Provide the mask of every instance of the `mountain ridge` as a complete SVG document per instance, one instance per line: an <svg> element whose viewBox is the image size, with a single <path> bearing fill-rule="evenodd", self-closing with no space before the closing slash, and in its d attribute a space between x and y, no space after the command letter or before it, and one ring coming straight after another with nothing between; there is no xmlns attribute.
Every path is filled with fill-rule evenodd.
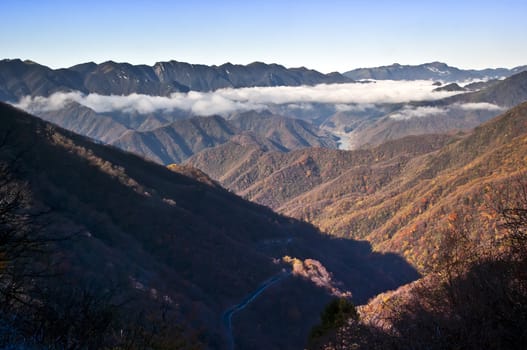
<svg viewBox="0 0 527 350"><path fill-rule="evenodd" d="M235 138L235 142L258 144L263 147L286 152L295 149L314 146L332 148L337 148L337 139L330 134L319 129L307 122L297 119L270 114L261 115L260 113L248 112L227 120L220 116L204 117L198 117L177 121L149 131L127 131L111 143L120 148L146 157L162 164L181 163L191 156L204 149L217 146L228 142L231 138Z"/></svg>
<svg viewBox="0 0 527 350"><path fill-rule="evenodd" d="M327 83L348 83L353 81L338 73L325 74L305 68L289 68L276 64L267 64L260 62L255 62L248 65L235 65L228 63L218 66L196 65L177 61L157 62L152 66L108 61L98 64L92 62L82 63L68 68L52 69L34 62L23 61L19 59L0 59L0 100L13 102L24 96L48 96L57 91L79 91L83 93L96 93L106 95L127 95L133 93L161 96L167 96L175 92L202 91L211 91L223 88L235 88L261 86L289 86L312 85Z"/></svg>
<svg viewBox="0 0 527 350"><path fill-rule="evenodd" d="M354 69L343 73L343 75L355 80L367 79L384 80L437 80L446 82L450 82L471 80L504 78L522 71L527 70L527 66L519 66L511 69L505 68L488 68L479 70L471 69L462 69L450 66L445 63L436 61L417 65L403 65L396 63L391 65L375 67Z"/></svg>

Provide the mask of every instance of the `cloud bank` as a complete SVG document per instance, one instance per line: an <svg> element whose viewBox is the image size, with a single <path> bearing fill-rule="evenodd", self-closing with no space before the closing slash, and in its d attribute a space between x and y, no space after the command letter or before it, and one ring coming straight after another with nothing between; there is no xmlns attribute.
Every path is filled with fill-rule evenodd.
<svg viewBox="0 0 527 350"><path fill-rule="evenodd" d="M406 106L396 112L389 115L390 118L396 120L407 120L415 118L436 117L440 117L449 114L449 113L473 111L483 111L498 112L505 109L501 107L490 103L486 103L457 103L447 106L442 107L428 106L422 106L418 107L410 106Z"/></svg>
<svg viewBox="0 0 527 350"><path fill-rule="evenodd" d="M504 110L504 108L494 104L483 102L479 103L473 103L457 104L457 105L460 109L468 111L476 110L480 110L499 111Z"/></svg>
<svg viewBox="0 0 527 350"><path fill-rule="evenodd" d="M425 106L423 107L413 107L407 106L398 111L389 115L390 118L396 120L407 120L415 118L422 118L432 116L432 115L437 116L442 115L447 113L446 108Z"/></svg>
<svg viewBox="0 0 527 350"><path fill-rule="evenodd" d="M154 96L138 94L133 94L125 96L90 94L86 95L79 92L61 92L55 93L48 97L23 97L16 106L33 113L47 112L64 108L68 103L75 102L87 107L98 113L103 113L117 111L145 114L156 112L170 112L176 109L188 111L196 115L207 116L216 114L225 115L236 111L255 110L261 110L270 105L289 105L293 108L305 107L312 103L317 103L338 105L340 110L351 110L358 107L345 107L352 105L371 105L381 103L403 103L411 101L436 100L456 94L455 92L433 92L434 87L431 81L378 81L374 83L326 84L311 86L285 87L258 87L234 89L223 89L212 92L201 92L175 93L169 96Z"/></svg>

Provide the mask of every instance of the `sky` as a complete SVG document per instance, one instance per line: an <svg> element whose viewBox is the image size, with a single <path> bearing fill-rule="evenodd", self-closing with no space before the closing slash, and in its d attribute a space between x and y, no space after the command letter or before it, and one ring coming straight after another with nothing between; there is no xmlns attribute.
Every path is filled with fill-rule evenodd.
<svg viewBox="0 0 527 350"><path fill-rule="evenodd" d="M334 71L344 72L356 68L395 64L416 64L439 61L461 68L513 67L527 64L527 0L475 1L471 0L415 1L361 0L289 1L285 0L241 1L185 0L115 1L1 0L0 5L0 58L14 58L29 59L54 68L68 67L79 63L91 61L99 63L109 60L152 65L156 62L172 60L212 65L225 63L246 64L256 61L281 64L287 67L306 67L326 73Z"/></svg>

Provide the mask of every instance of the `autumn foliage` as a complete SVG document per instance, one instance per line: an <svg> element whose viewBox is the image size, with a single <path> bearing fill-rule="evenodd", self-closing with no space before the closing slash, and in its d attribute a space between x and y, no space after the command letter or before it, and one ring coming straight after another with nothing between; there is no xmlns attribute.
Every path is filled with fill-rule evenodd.
<svg viewBox="0 0 527 350"><path fill-rule="evenodd" d="M446 225L440 235L439 248L432 271L420 280L393 292L382 294L360 308L360 321L351 322L333 331L333 337L317 348L332 349L387 349L523 349L527 338L527 176L522 174L503 184L499 191L494 191L488 198L493 200L487 204L497 222L499 236L489 235L485 241L473 235L470 219L457 212L446 214Z"/></svg>

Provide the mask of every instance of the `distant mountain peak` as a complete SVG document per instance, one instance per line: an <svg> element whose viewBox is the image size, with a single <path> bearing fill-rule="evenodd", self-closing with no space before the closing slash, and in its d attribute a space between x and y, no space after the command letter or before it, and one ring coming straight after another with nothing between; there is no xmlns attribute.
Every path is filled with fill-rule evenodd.
<svg viewBox="0 0 527 350"><path fill-rule="evenodd" d="M457 84L458 83L453 83L442 86L441 86L433 90L433 91L437 92L444 91L465 91L465 89Z"/></svg>
<svg viewBox="0 0 527 350"><path fill-rule="evenodd" d="M440 67L450 67L449 65L443 62L437 61L433 61L433 62L422 64L425 65Z"/></svg>
<svg viewBox="0 0 527 350"><path fill-rule="evenodd" d="M505 78L524 70L527 70L527 66L522 66L511 69L502 68L475 70L465 70L454 67L439 61L430 62L418 65L403 65L396 63L389 66L385 66L355 69L344 73L343 75L354 80L374 79L377 80L441 80L448 83L475 80L484 80Z"/></svg>

